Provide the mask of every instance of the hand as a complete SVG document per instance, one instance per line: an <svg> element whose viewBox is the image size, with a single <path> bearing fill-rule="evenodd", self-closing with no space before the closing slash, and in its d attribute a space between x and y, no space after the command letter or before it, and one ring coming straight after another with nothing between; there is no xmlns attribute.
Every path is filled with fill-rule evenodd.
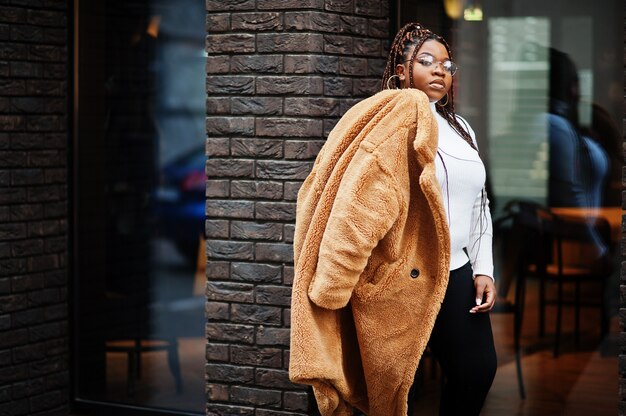
<svg viewBox="0 0 626 416"><path fill-rule="evenodd" d="M483 275L477 275L474 280L474 284L476 289L476 302L477 306L473 307L470 311L470 313L487 312L491 310L495 304L496 292L493 280L489 276Z"/></svg>

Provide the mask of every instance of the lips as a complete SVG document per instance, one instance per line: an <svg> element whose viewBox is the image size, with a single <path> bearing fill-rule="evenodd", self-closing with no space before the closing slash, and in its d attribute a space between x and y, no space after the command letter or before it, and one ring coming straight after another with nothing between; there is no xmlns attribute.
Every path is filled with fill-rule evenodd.
<svg viewBox="0 0 626 416"><path fill-rule="evenodd" d="M445 83L444 81L439 79L434 79L436 80L432 80L429 84L432 88L439 89L445 89Z"/></svg>

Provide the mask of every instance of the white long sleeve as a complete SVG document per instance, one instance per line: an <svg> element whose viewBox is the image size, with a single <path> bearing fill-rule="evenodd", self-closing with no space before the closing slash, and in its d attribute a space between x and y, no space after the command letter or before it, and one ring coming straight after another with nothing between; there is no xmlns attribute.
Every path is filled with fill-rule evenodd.
<svg viewBox="0 0 626 416"><path fill-rule="evenodd" d="M493 231L488 199L486 195L483 200L482 191L476 198L472 211L470 232L467 250L472 267L474 276L479 275L486 275L494 279L494 272L492 246Z"/></svg>
<svg viewBox="0 0 626 416"><path fill-rule="evenodd" d="M450 269L454 270L464 265L468 260L468 256L473 269L474 276L481 274L493 277L492 230L492 224L487 196L482 196L486 177L485 167L478 154L470 145L451 128L446 120L435 111L434 104L430 105L438 123L439 133L439 143L436 160L436 172L441 188L450 231ZM467 124L471 136L475 143L475 135L471 127Z"/></svg>

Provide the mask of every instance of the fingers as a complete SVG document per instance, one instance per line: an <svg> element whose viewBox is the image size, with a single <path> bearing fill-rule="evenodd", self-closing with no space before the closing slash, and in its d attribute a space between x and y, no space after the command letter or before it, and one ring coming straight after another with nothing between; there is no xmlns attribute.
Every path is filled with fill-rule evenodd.
<svg viewBox="0 0 626 416"><path fill-rule="evenodd" d="M493 307L495 303L495 297L493 293L494 292L486 291L485 290L486 296L485 302L480 305L475 307L470 310L471 313L482 312L486 312L490 311Z"/></svg>
<svg viewBox="0 0 626 416"><path fill-rule="evenodd" d="M490 311L493 307L495 303L495 287L492 279L487 276L480 276L480 278L477 276L475 280L476 296L476 306L470 309L469 313L482 313Z"/></svg>
<svg viewBox="0 0 626 416"><path fill-rule="evenodd" d="M483 302L483 297L486 286L483 282L479 282L475 284L476 290L476 297L475 301L477 306L480 306Z"/></svg>

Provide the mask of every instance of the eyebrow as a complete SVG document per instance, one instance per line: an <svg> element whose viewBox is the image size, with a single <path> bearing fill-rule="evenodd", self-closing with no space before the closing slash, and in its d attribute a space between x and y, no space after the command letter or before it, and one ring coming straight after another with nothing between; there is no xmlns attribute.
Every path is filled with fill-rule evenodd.
<svg viewBox="0 0 626 416"><path fill-rule="evenodd" d="M437 59L434 55L428 52L421 52L416 56L427 55L435 59ZM443 59L440 61L444 61L451 60L449 56L448 56Z"/></svg>

